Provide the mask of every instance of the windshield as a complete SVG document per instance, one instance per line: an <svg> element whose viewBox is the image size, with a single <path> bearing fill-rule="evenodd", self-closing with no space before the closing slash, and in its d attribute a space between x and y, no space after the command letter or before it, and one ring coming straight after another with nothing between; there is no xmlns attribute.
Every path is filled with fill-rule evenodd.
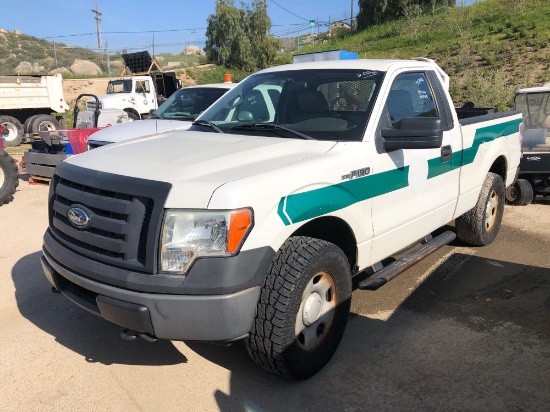
<svg viewBox="0 0 550 412"><path fill-rule="evenodd" d="M525 152L534 151L542 151L546 152L550 151L550 92L543 92L541 93L521 93L516 95L515 100L515 109L522 112L525 129L523 137L522 148Z"/></svg>
<svg viewBox="0 0 550 412"><path fill-rule="evenodd" d="M206 87L194 87L181 89L172 94L155 112L151 117L156 118L179 120L194 120L204 111L223 95L228 91L224 88Z"/></svg>
<svg viewBox="0 0 550 412"><path fill-rule="evenodd" d="M113 80L109 81L107 88L107 94L122 93L130 93L132 90L132 81L133 80L130 79L126 80Z"/></svg>
<svg viewBox="0 0 550 412"><path fill-rule="evenodd" d="M262 135L290 138L312 138L320 140L351 141L361 141L377 94L384 76L383 72L364 70L325 69L327 70L293 70L252 75L226 94L201 116L200 120L207 121L215 125L225 133ZM204 125L193 125L193 130L211 131Z"/></svg>

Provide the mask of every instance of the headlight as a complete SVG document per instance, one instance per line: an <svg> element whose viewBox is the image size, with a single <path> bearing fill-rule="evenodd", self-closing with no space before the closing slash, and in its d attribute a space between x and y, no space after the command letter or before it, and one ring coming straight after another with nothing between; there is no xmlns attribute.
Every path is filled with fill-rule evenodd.
<svg viewBox="0 0 550 412"><path fill-rule="evenodd" d="M206 211L168 210L165 214L162 231L159 268L160 272L178 274L184 274L197 257L216 256L229 256L236 253L244 241L252 226L252 212L249 208L230 211Z"/></svg>

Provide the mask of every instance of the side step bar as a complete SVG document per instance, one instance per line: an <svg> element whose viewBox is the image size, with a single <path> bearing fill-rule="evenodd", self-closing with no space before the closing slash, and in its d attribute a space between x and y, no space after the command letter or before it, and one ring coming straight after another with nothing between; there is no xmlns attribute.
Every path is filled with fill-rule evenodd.
<svg viewBox="0 0 550 412"><path fill-rule="evenodd" d="M412 266L438 249L454 240L456 237L456 233L449 231L447 231L432 239L424 244L419 248L415 250L376 272L372 275L358 284L358 288L362 290L376 290L387 283Z"/></svg>

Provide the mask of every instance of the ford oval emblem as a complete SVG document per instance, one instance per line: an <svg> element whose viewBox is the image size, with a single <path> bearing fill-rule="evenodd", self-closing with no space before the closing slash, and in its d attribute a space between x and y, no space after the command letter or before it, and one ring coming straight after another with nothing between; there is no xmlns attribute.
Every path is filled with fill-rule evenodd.
<svg viewBox="0 0 550 412"><path fill-rule="evenodd" d="M70 222L75 226L81 229L87 228L90 224L90 218L86 212L82 208L78 207L72 207L67 211L67 216Z"/></svg>

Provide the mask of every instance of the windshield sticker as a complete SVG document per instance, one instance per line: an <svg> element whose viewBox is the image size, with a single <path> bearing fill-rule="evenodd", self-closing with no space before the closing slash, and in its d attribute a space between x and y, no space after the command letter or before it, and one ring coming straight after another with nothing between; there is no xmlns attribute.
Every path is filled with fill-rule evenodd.
<svg viewBox="0 0 550 412"><path fill-rule="evenodd" d="M369 78L374 77L378 75L378 72L376 71L367 70L357 74L357 77L360 78Z"/></svg>

